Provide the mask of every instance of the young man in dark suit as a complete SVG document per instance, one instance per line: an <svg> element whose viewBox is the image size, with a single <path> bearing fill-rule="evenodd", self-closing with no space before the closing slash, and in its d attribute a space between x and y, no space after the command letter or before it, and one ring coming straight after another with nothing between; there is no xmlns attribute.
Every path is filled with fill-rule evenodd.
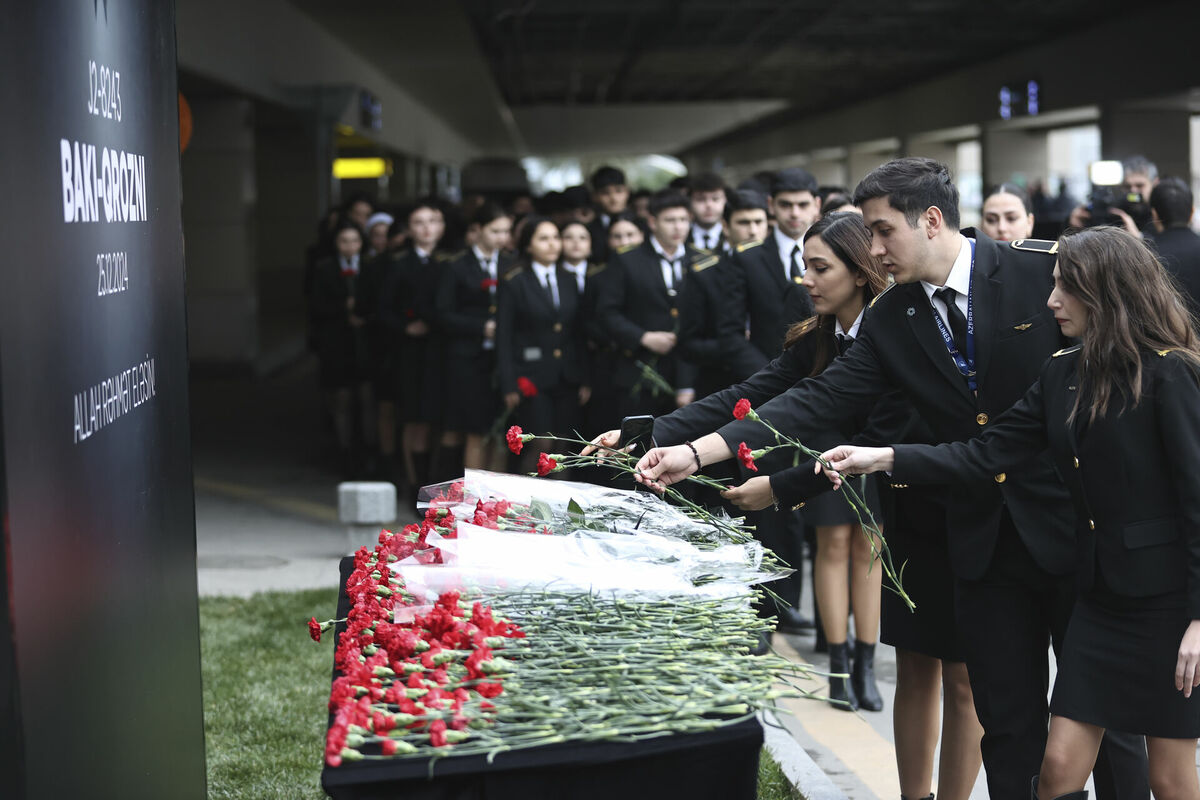
<svg viewBox="0 0 1200 800"><path fill-rule="evenodd" d="M731 260L716 253L710 258L695 262L681 293L679 347L682 355L697 366L696 400L746 379L756 371L754 366L758 361L753 346L736 325L722 324L724 317L731 312L727 299L728 288L736 279L730 273L735 268ZM767 219L766 198L756 192L738 191L732 193L724 206L724 219L730 229L732 246L741 245L746 238L737 238L744 230L752 240L765 232ZM693 194L693 209L695 205L695 188ZM693 242L696 229L693 225Z"/></svg>
<svg viewBox="0 0 1200 800"><path fill-rule="evenodd" d="M733 256L734 266L728 292L726 326L744 331L748 319L750 341L758 356L750 371L756 371L780 354L785 333L790 324L813 315L812 302L803 286L803 236L820 215L820 201L817 195L817 182L811 174L799 167L777 171L773 176L768 210L775 220L775 230L759 243L745 242L738 246Z"/></svg>
<svg viewBox="0 0 1200 800"><path fill-rule="evenodd" d="M610 166L600 166L592 175L590 181L592 195L597 211L595 218L587 225L592 237L592 257L594 261L605 262L609 255L607 240L608 229L613 218L625 210L629 202L630 192L624 172L618 168Z"/></svg>
<svg viewBox="0 0 1200 800"><path fill-rule="evenodd" d="M817 437L830 423L867 410L886 391L900 389L939 442L972 439L1023 396L1047 358L1066 343L1045 301L1051 291L1054 243L1025 240L1005 247L970 229L958 230L958 194L947 167L928 159L909 158L892 161L871 172L857 187L854 198L872 232L873 248L898 285L876 298L853 348L822 373L764 405L758 413L781 430L802 439ZM1047 737L1047 640L1059 650L1074 601L1074 517L1066 489L1044 452L1012 474L996 474L990 483L945 495L951 564L956 576L956 612L979 718L985 731L982 747L990 795L995 800L1023 800L1030 794L1029 777L1039 770ZM742 441L753 447L773 443L771 434L760 424L744 419L685 446L650 451L639 464L643 481L676 482L706 464L730 458ZM1145 800L1149 792L1142 738L1110 731L1095 769L1097 793L1102 800Z"/></svg>
<svg viewBox="0 0 1200 800"><path fill-rule="evenodd" d="M691 223L688 199L680 194L665 189L651 198L651 235L639 246L617 254L610 259L598 299L597 318L619 349L612 379L623 395L622 411L624 416L640 414L665 414L691 401L694 396L694 367L676 355L680 295L693 263L711 257L686 243ZM675 390L673 394L658 385L646 373L647 366Z"/></svg>
<svg viewBox="0 0 1200 800"><path fill-rule="evenodd" d="M1191 190L1183 180L1171 177L1163 179L1153 188L1150 198L1151 213L1156 232L1151 243L1164 266L1182 290L1192 315L1200 317L1200 238L1189 226L1193 213L1193 196Z"/></svg>
<svg viewBox="0 0 1200 800"><path fill-rule="evenodd" d="M698 249L719 254L728 254L731 250L729 241L723 228L724 211L727 201L727 190L722 179L713 173L705 173L698 176L692 181L689 196L693 218L691 234L691 244Z"/></svg>

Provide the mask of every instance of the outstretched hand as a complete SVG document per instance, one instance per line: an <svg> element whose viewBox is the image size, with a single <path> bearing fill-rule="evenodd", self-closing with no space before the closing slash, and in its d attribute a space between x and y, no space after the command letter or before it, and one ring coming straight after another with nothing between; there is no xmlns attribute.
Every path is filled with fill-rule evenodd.
<svg viewBox="0 0 1200 800"><path fill-rule="evenodd" d="M731 488L721 492L721 496L728 500L743 511L756 511L764 509L772 505L775 501L768 476L755 476L739 486Z"/></svg>
<svg viewBox="0 0 1200 800"><path fill-rule="evenodd" d="M660 447L651 449L638 462L636 466L635 479L640 483L660 492L670 485L685 479L697 471L696 459L691 448L685 445L679 445L672 447Z"/></svg>
<svg viewBox="0 0 1200 800"><path fill-rule="evenodd" d="M814 468L814 473L824 470L836 489L842 484L841 474L854 475L890 470L894 468L894 450L890 448L872 448L847 445L841 445L821 454Z"/></svg>

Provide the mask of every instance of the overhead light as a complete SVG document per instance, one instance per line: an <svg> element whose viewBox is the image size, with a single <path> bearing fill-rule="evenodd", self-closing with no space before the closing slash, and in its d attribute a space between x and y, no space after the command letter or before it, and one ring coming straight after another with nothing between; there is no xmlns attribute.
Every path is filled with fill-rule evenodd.
<svg viewBox="0 0 1200 800"><path fill-rule="evenodd" d="M377 158L337 158L333 160L332 172L335 179L365 179L376 178L393 173L391 159Z"/></svg>

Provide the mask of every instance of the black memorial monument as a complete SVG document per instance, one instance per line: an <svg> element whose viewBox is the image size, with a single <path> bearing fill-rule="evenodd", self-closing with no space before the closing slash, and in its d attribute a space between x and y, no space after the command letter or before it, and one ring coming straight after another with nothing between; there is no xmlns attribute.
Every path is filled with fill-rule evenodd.
<svg viewBox="0 0 1200 800"><path fill-rule="evenodd" d="M4 541L0 553L0 587L6 600L0 631L0 796L7 798L204 798L205 772L199 655L194 511L189 430L174 7L163 0L26 0L6 5L0 56L2 197L0 207L5 251L0 307L0 482Z"/></svg>

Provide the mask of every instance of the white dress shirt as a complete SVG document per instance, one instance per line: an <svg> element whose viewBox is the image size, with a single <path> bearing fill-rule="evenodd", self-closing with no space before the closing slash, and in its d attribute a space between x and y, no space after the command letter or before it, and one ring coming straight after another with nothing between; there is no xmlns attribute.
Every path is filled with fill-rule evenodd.
<svg viewBox="0 0 1200 800"><path fill-rule="evenodd" d="M586 274L588 265L586 261L582 261L577 264L573 264L566 262L563 263L564 268L575 276L577 285L577 289L581 297L585 289L586 281Z"/></svg>
<svg viewBox="0 0 1200 800"><path fill-rule="evenodd" d="M664 281L669 291L673 294L683 279L682 260L686 252L685 246L681 243L673 255L667 254L655 237L651 235L650 240L653 247L660 257L660 263Z"/></svg>
<svg viewBox="0 0 1200 800"><path fill-rule="evenodd" d="M801 277L805 275L805 268L803 260L803 241L793 239L783 234L778 226L774 230L774 235L783 265L785 279L790 283L792 279L791 266L793 262L792 253L798 245L800 250L796 257L796 261Z"/></svg>
<svg viewBox="0 0 1200 800"><path fill-rule="evenodd" d="M835 319L835 335L839 337L843 336L847 336L851 339L856 339L865 314L865 306L860 312L848 332L844 330L840 322Z"/></svg>
<svg viewBox="0 0 1200 800"><path fill-rule="evenodd" d="M548 289L552 295L554 308L558 310L560 302L555 273L555 265L543 265L537 262L532 262L532 266L537 279L544 289Z"/></svg>
<svg viewBox="0 0 1200 800"><path fill-rule="evenodd" d="M710 250L714 250L718 249L721 243L721 237L723 230L721 223L719 222L706 229L697 223L692 226L692 239L695 246L702 249Z"/></svg>
<svg viewBox="0 0 1200 800"><path fill-rule="evenodd" d="M971 279L972 257L972 240L960 235L961 241L960 250L944 286L938 286L922 281L922 286L932 306L942 319L948 331L952 330L945 305L941 298L933 294L941 288L951 288L956 292L955 303L966 319Z"/></svg>

